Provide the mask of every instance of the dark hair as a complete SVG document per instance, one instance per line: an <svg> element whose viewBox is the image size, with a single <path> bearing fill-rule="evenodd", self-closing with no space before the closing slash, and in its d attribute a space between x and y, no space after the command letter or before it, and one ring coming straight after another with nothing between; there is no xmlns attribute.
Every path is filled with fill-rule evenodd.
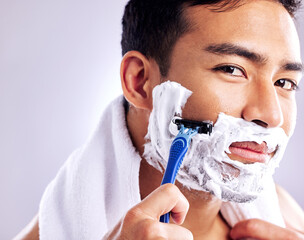
<svg viewBox="0 0 304 240"><path fill-rule="evenodd" d="M127 52L133 50L139 51L147 57L155 60L159 66L161 75L166 77L170 64L170 59L172 50L176 42L180 37L191 29L190 23L184 17L183 12L186 7L201 5L210 5L211 10L220 12L232 9L241 5L242 0L217 0L213 1L209 0L130 0L126 6L125 9L122 21L123 28L121 44L123 56ZM300 6L301 0L277 0L277 2L281 3L293 18L296 11Z"/></svg>

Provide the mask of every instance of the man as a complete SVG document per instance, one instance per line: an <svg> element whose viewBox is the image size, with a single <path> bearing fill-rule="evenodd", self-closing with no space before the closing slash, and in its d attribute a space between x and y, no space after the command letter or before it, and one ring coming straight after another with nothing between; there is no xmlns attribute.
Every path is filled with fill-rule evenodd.
<svg viewBox="0 0 304 240"><path fill-rule="evenodd" d="M188 119L216 121L220 112L252 122L265 128L282 128L287 136L291 135L294 128L296 113L295 91L302 75L303 66L301 62L299 43L292 17L299 4L294 1L217 1L131 0L126 7L123 22L122 48L124 56L121 65L121 80L124 95L128 102L126 106L126 121L129 134L137 153L132 149L130 163L139 156L138 169L134 170L138 183L139 191L141 202L132 201L131 197L123 194L124 189L129 187L128 177L121 182L116 159L124 158L124 154L108 153L110 157L102 168L98 165L87 172L86 179L81 178L81 187L77 188L77 177L81 171L71 159L80 159L93 158L94 152L87 149L77 157L73 156L56 178L64 181L55 180L47 190L41 204L39 216L39 228L37 217L24 235L24 239L38 239L38 230L40 227L41 238L46 240L53 231L57 239L94 239L98 236L111 239L237 239L248 237L259 239L304 239L304 215L302 210L284 190L277 188L280 205L286 228L282 228L262 220L252 219L242 221L231 227L223 218L220 212L222 202L207 192L186 189L177 181L176 186L169 184L159 187L163 174L148 164L143 157L145 140L150 114L153 108L152 99L152 92L155 87L169 79L180 84L193 92L183 110L183 117ZM104 151L115 148L119 141L128 142L128 138L115 140L115 134L111 132L112 136L109 145L103 140L93 148L100 148ZM113 169L112 174L100 179L100 185L91 186L89 178L101 171L109 171L105 168ZM90 209L99 209L98 204L104 202L103 198L107 199L103 211L92 212L91 218L100 222L90 223L90 216L83 221L82 216L89 215ZM229 155L232 160L249 164L249 157L235 152ZM159 217L171 210L172 224L159 223ZM95 200L93 195L86 192L93 193L100 188L106 188L103 196L99 195ZM81 168L87 168L92 162L82 162ZM83 206L74 207L73 201L83 202ZM111 205L111 201L117 202L117 210ZM105 113L115 113L115 107ZM126 172L133 170L126 165ZM102 135L103 131L98 131L97 135ZM92 191L83 188L95 188ZM273 156L274 152L270 152L269 157ZM55 220L61 221L57 226ZM115 104L122 104L122 100ZM90 233L96 231L95 235Z"/></svg>

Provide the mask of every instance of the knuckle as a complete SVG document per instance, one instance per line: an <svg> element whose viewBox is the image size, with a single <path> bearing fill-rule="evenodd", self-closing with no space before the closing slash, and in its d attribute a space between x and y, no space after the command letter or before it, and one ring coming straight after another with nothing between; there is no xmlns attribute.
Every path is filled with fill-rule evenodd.
<svg viewBox="0 0 304 240"><path fill-rule="evenodd" d="M159 239L156 237L160 237L161 232L159 228L159 224L151 219L142 219L140 214L140 210L136 208L133 208L128 211L125 215L123 220L122 231L122 232L127 233L127 235L131 237L130 239Z"/></svg>
<svg viewBox="0 0 304 240"><path fill-rule="evenodd" d="M123 222L124 222L124 225L129 225L133 223L134 222L136 222L140 215L140 210L135 207L131 209L125 214Z"/></svg>
<svg viewBox="0 0 304 240"><path fill-rule="evenodd" d="M155 221L145 219L138 224L138 228L140 232L139 232L138 236L140 236L140 239L158 239L159 236L160 238L159 232L160 234L160 230L157 223L153 222Z"/></svg>
<svg viewBox="0 0 304 240"><path fill-rule="evenodd" d="M244 226L244 229L248 232L255 232L259 231L259 222L254 219L247 221Z"/></svg>
<svg viewBox="0 0 304 240"><path fill-rule="evenodd" d="M165 184L163 190L167 193L165 194L172 195L178 195L180 192L178 188L178 187L173 184Z"/></svg>

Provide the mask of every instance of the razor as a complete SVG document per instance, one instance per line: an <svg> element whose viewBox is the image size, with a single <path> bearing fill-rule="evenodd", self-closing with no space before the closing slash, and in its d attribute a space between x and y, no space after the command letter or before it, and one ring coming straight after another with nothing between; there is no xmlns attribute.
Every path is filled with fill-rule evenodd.
<svg viewBox="0 0 304 240"><path fill-rule="evenodd" d="M173 141L170 148L170 152L167 166L162 180L161 185L168 183L175 183L176 176L179 170L185 155L188 150L192 137L198 134L211 134L213 125L211 121L194 121L180 118L176 117L171 121L177 125L179 132ZM160 222L169 223L170 217L170 213L166 213L160 217Z"/></svg>

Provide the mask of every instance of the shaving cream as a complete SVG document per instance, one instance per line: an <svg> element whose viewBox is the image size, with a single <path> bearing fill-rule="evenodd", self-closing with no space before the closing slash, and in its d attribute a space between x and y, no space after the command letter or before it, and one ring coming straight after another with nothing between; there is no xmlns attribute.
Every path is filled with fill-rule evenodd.
<svg viewBox="0 0 304 240"><path fill-rule="evenodd" d="M267 179L271 178L276 167L278 167L288 141L288 137L282 128L266 128L240 118L237 118L220 113L214 125L212 135L198 134L193 137L188 151L177 175L177 180L185 186L192 189L210 192L218 198L224 201L243 202L247 202L256 199L259 194L263 189L263 185ZM172 118L176 116L182 116L182 109L186 103L192 92L175 82L168 81L155 87L153 91L153 109L150 116L144 151L144 156L148 163L160 171L166 168L168 160L171 144L178 132L176 125L172 123ZM258 163L246 164L230 159L226 153L230 153L229 146L234 142L242 142L247 141L259 143L265 142L270 151L275 151L275 153L268 163Z"/></svg>

